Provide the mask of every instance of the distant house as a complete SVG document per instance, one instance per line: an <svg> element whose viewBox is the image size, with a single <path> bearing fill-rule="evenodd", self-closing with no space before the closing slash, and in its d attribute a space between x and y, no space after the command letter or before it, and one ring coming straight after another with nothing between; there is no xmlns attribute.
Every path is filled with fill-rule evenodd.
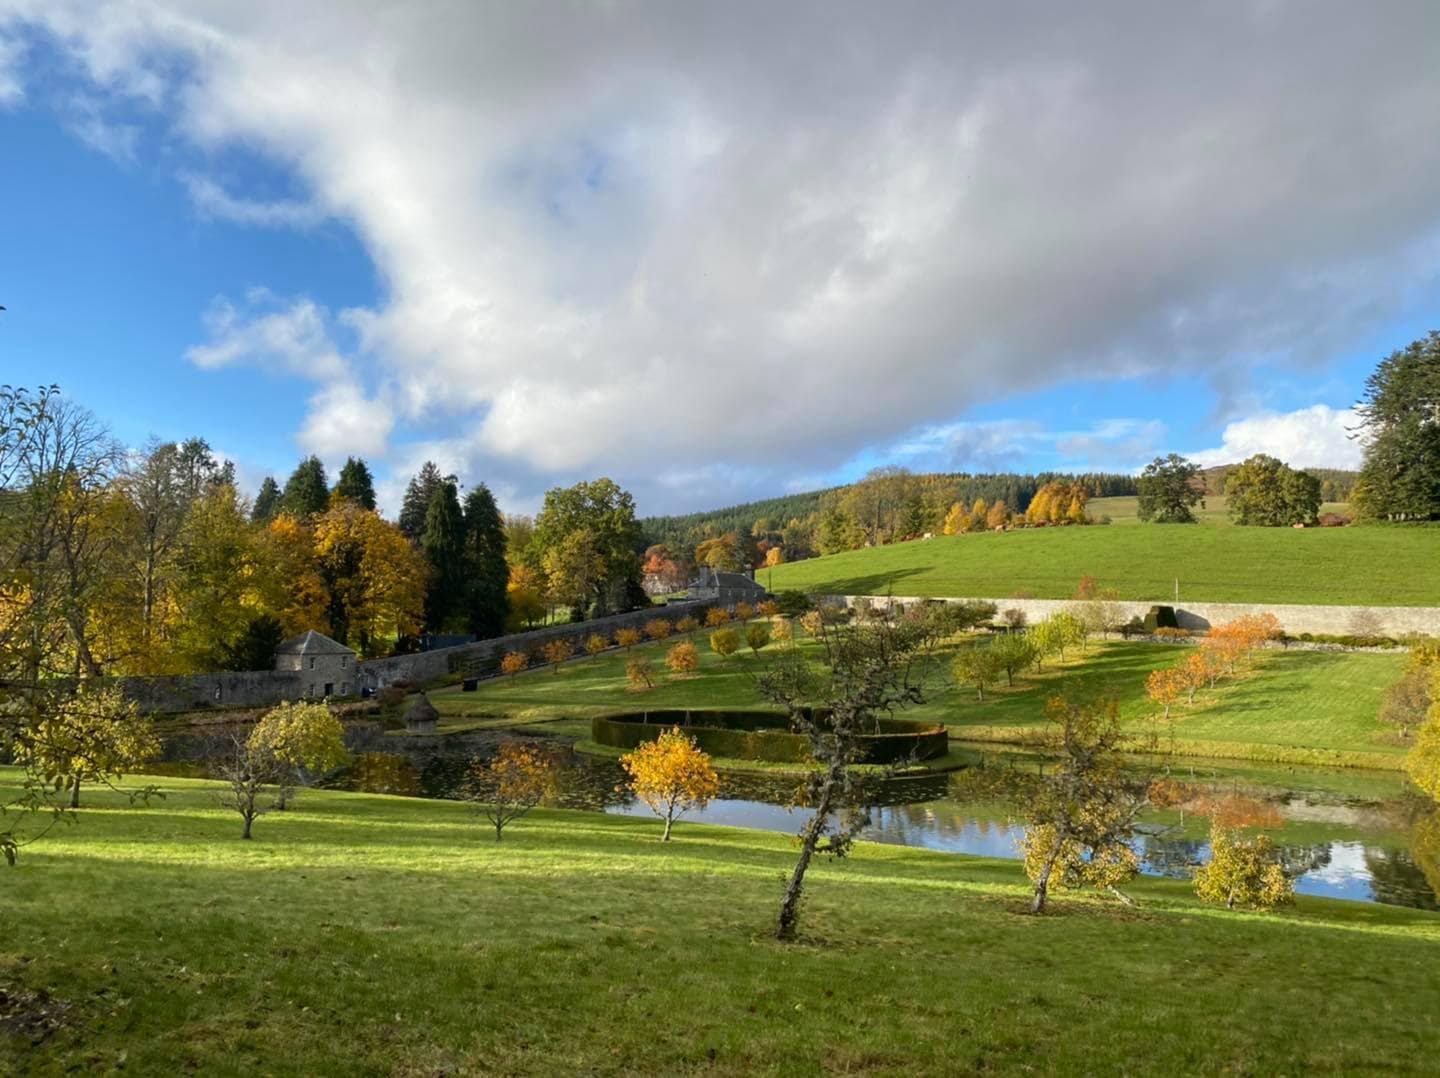
<svg viewBox="0 0 1440 1078"><path fill-rule="evenodd" d="M767 590L753 579L753 572L741 572L719 571L702 566L688 588L688 598L718 603L725 607L742 601L754 604L764 599Z"/></svg>
<svg viewBox="0 0 1440 1078"><path fill-rule="evenodd" d="M334 695L347 696L356 691L357 679L356 652L320 633L310 630L289 639L280 645L275 654L275 670L280 671L294 671L300 674L303 695L310 698L322 698Z"/></svg>

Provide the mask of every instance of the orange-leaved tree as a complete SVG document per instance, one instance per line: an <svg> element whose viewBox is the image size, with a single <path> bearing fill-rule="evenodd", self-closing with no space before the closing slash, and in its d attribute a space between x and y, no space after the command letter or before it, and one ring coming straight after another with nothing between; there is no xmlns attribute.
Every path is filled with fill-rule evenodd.
<svg viewBox="0 0 1440 1078"><path fill-rule="evenodd" d="M736 620L747 621L753 617L755 612L753 606L747 602L742 601L736 603L733 609Z"/></svg>
<svg viewBox="0 0 1440 1078"><path fill-rule="evenodd" d="M673 624L669 619L657 617L646 621L644 628L645 633L652 641L661 642L668 638L673 633Z"/></svg>
<svg viewBox="0 0 1440 1078"><path fill-rule="evenodd" d="M524 815L555 790L558 761L552 749L538 742L509 741L502 744L491 760L472 759L463 794L494 827L496 842L501 841L504 826Z"/></svg>
<svg viewBox="0 0 1440 1078"><path fill-rule="evenodd" d="M574 653L574 646L571 640L562 638L551 641L543 646L542 652L546 660L552 667L552 671L558 675L561 664L571 657Z"/></svg>
<svg viewBox="0 0 1440 1078"><path fill-rule="evenodd" d="M585 642L585 648L587 652L592 658L597 656L608 648L609 642L605 636L597 633L592 633L587 638Z"/></svg>
<svg viewBox="0 0 1440 1078"><path fill-rule="evenodd" d="M708 609L705 616L705 623L707 627L716 627L726 624L730 619L729 613L721 607L716 606Z"/></svg>
<svg viewBox="0 0 1440 1078"><path fill-rule="evenodd" d="M525 669L529 663L529 658L525 653L518 651L511 651L504 655L500 663L500 668L502 672L512 677Z"/></svg>
<svg viewBox="0 0 1440 1078"><path fill-rule="evenodd" d="M676 676L688 676L693 674L698 667L699 661L698 652L693 642L686 640L676 644L669 649L666 659L666 665Z"/></svg>
<svg viewBox="0 0 1440 1078"><path fill-rule="evenodd" d="M630 787L665 823L661 841L669 842L674 820L687 810L703 807L719 793L719 781L708 754L701 750L696 742L676 727L621 757L621 764L630 777Z"/></svg>
<svg viewBox="0 0 1440 1078"><path fill-rule="evenodd" d="M1148 698L1163 709L1162 719L1168 721L1172 705L1188 687L1186 674L1181 667L1169 667L1152 671L1146 680L1146 690Z"/></svg>
<svg viewBox="0 0 1440 1078"><path fill-rule="evenodd" d="M653 689L655 683L653 668L649 660L637 656L628 660L626 666L626 673L630 691L637 692L644 692Z"/></svg>
<svg viewBox="0 0 1440 1078"><path fill-rule="evenodd" d="M632 628L620 628L615 633L615 641L617 645L628 650L641 641L641 634L639 630Z"/></svg>

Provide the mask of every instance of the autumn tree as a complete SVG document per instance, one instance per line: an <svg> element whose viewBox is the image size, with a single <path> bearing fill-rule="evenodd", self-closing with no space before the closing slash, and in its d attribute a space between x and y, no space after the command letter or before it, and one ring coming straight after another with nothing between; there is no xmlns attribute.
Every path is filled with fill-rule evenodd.
<svg viewBox="0 0 1440 1078"><path fill-rule="evenodd" d="M592 633L585 640L585 649L588 655L592 658L596 657L607 649L610 645L609 640L603 635L596 633Z"/></svg>
<svg viewBox="0 0 1440 1078"><path fill-rule="evenodd" d="M282 510L302 519L325 511L329 503L329 488L324 466L317 456L312 455L301 462L288 479L282 492L280 506Z"/></svg>
<svg viewBox="0 0 1440 1078"><path fill-rule="evenodd" d="M559 762L553 749L536 741L505 741L488 761L477 758L471 761L463 795L494 828L496 842L502 841L504 827L528 812L554 793Z"/></svg>
<svg viewBox="0 0 1440 1078"><path fill-rule="evenodd" d="M36 719L13 744L16 760L30 770L69 791L69 807L79 808L81 783L110 782L160 754L161 744L152 724L118 688L86 685L75 691L55 690L45 693L47 706L39 707Z"/></svg>
<svg viewBox="0 0 1440 1078"><path fill-rule="evenodd" d="M1187 691L1188 686L1184 671L1176 666L1152 671L1147 678L1146 685L1147 698L1163 709L1162 721L1168 721L1172 707L1183 692Z"/></svg>
<svg viewBox="0 0 1440 1078"><path fill-rule="evenodd" d="M1411 782L1419 789L1436 801L1440 801L1440 704L1432 704L1427 720L1419 729L1414 742L1404 760L1404 768ZM1433 700L1435 694L1436 682L1432 681L1430 688Z"/></svg>
<svg viewBox="0 0 1440 1078"><path fill-rule="evenodd" d="M1156 749L1155 739L1127 734L1122 728L1118 705L1113 698L1054 695L1046 702L1045 754L1054 758L1042 774L1020 771L995 772L978 780L998 784L1027 825L1024 849L1026 870L1034 886L1030 912L1043 913L1051 887L1099 886L1119 895L1118 887L1139 869L1131 849L1141 813L1148 804L1153 775L1126 762L1124 752L1137 748Z"/></svg>
<svg viewBox="0 0 1440 1078"><path fill-rule="evenodd" d="M740 644L739 634L732 628L721 628L711 633L709 639L710 649L716 654L727 659L738 651Z"/></svg>
<svg viewBox="0 0 1440 1078"><path fill-rule="evenodd" d="M362 655L374 654L378 640L418 631L423 613L428 571L423 555L412 548L398 529L375 514L347 501L341 501L315 520L313 532L315 567L321 585L329 635L347 647L354 638Z"/></svg>
<svg viewBox="0 0 1440 1078"><path fill-rule="evenodd" d="M646 621L643 627L645 633L653 642L662 642L671 636L674 628L673 624L669 619L657 617Z"/></svg>
<svg viewBox="0 0 1440 1078"><path fill-rule="evenodd" d="M350 500L365 509L374 511L377 505L373 477L364 459L349 456L342 467L334 488L333 496Z"/></svg>
<svg viewBox="0 0 1440 1078"><path fill-rule="evenodd" d="M747 625L745 629L745 642L757 657L760 651L769 644L771 637L771 629L766 623L757 621Z"/></svg>
<svg viewBox="0 0 1440 1078"><path fill-rule="evenodd" d="M899 617L855 624L820 622L817 628L818 662L811 662L799 648L776 649L756 683L761 698L786 710L792 730L804 737L817 767L808 775L803 797L813 812L801 830L799 854L783 896L775 929L777 939L794 939L806 874L816 853L843 858L870 817L853 768L865 752L863 737L876 731L879 719L926 701L926 685L939 674L938 650L946 630L930 610L918 608Z"/></svg>
<svg viewBox="0 0 1440 1078"><path fill-rule="evenodd" d="M721 607L717 606L713 606L706 609L705 620L705 625L712 628L725 625L730 619L729 613Z"/></svg>
<svg viewBox="0 0 1440 1078"><path fill-rule="evenodd" d="M1137 517L1143 522L1166 523L1196 523L1196 518L1192 510L1201 500L1202 492L1197 483L1200 467L1174 452L1165 457L1158 457L1147 465L1136 482L1138 497Z"/></svg>
<svg viewBox="0 0 1440 1078"><path fill-rule="evenodd" d="M206 671L225 667L237 645L247 634L264 604L257 582L267 572L261 561L265 552L257 532L249 523L235 487L227 482L210 485L189 505L168 590L168 600L176 616L168 637L173 663L186 671ZM271 665L268 655L260 668Z"/></svg>
<svg viewBox="0 0 1440 1078"><path fill-rule="evenodd" d="M707 754L701 750L694 739L674 727L655 739L644 743L619 759L628 776L631 789L665 823L661 841L670 841L674 820L687 811L702 808L719 793L719 780Z"/></svg>
<svg viewBox="0 0 1440 1078"><path fill-rule="evenodd" d="M558 674L561 665L573 655L574 649L571 640L560 638L547 643L542 647L542 652L547 662L551 665L553 673Z"/></svg>
<svg viewBox="0 0 1440 1078"><path fill-rule="evenodd" d="M1423 724L1432 705L1431 688L1434 674L1423 666L1406 670L1398 682L1389 687L1385 695L1380 713L1380 720L1397 728L1402 739L1409 739L1411 730Z"/></svg>
<svg viewBox="0 0 1440 1078"><path fill-rule="evenodd" d="M253 728L247 741L247 749L256 758L270 761L274 780L279 787L275 807L283 811L293 799L296 788L342 766L350 757L344 746L344 730L338 719L325 703L317 701L299 701L292 703L283 703L267 712Z"/></svg>
<svg viewBox="0 0 1440 1078"><path fill-rule="evenodd" d="M637 692L645 692L654 688L655 683L653 666L648 659L636 656L626 661L626 674L630 691Z"/></svg>
<svg viewBox="0 0 1440 1078"><path fill-rule="evenodd" d="M997 500L990 508L986 518L986 526L992 531L1004 528L1009 521L1009 510L1004 500Z"/></svg>
<svg viewBox="0 0 1440 1078"><path fill-rule="evenodd" d="M568 546L573 554L574 536L584 535L588 556L594 558L593 571L584 574L584 599L597 617L634 606L644 593L639 588L640 560L636 552L640 545L640 528L635 516L633 497L607 477L565 488L555 488L546 493L541 513L535 518L534 531L527 557L537 564L544 561L548 552Z"/></svg>
<svg viewBox="0 0 1440 1078"><path fill-rule="evenodd" d="M697 619L690 615L686 615L675 622L675 630L679 633L688 636L694 633L699 626Z"/></svg>
<svg viewBox="0 0 1440 1078"><path fill-rule="evenodd" d="M738 571L747 567L748 562L742 547L740 537L733 531L701 541L694 551L695 564L719 571Z"/></svg>
<svg viewBox="0 0 1440 1078"><path fill-rule="evenodd" d="M251 840L254 821L275 806L275 799L269 795L269 788L280 781L281 766L275 758L258 745L252 747L246 738L236 734L230 738L227 751L217 760L212 762L214 774L225 784L226 789L219 799L222 806L238 813L242 819L242 840Z"/></svg>
<svg viewBox="0 0 1440 1078"><path fill-rule="evenodd" d="M1195 872L1196 894L1204 901L1223 904L1229 909L1239 908L1266 910L1293 903L1293 882L1285 875L1269 837L1263 834L1248 838L1231 828L1218 825L1212 827L1210 838L1211 855L1209 861Z"/></svg>
<svg viewBox="0 0 1440 1078"><path fill-rule="evenodd" d="M956 502L950 508L943 521L942 530L944 535L951 536L960 534L966 530L965 524L968 520L968 515L962 503Z"/></svg>
<svg viewBox="0 0 1440 1078"><path fill-rule="evenodd" d="M506 594L508 608L507 629L513 621L516 628L531 626L545 616L546 610L543 593L544 587L540 573L522 564L511 564L508 568L508 578Z"/></svg>
<svg viewBox="0 0 1440 1078"><path fill-rule="evenodd" d="M503 656L500 663L500 668L503 673L513 677L527 668L529 664L529 656L519 651L510 651Z"/></svg>
<svg viewBox="0 0 1440 1078"><path fill-rule="evenodd" d="M785 552L783 546L776 545L770 547L765 551L764 562L764 567L773 567L781 565L785 563Z"/></svg>
<svg viewBox="0 0 1440 1078"><path fill-rule="evenodd" d="M628 651L641 641L642 637L640 630L634 628L626 627L615 630L615 643Z"/></svg>
<svg viewBox="0 0 1440 1078"><path fill-rule="evenodd" d="M699 654L693 642L686 640L673 645L669 650L666 657L666 665L676 676L687 677L694 674L699 664Z"/></svg>

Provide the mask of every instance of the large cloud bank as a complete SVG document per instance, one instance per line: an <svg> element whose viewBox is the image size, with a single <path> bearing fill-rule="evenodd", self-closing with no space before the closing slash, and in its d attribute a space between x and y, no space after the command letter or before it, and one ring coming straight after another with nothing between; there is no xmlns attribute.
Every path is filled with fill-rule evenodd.
<svg viewBox="0 0 1440 1078"><path fill-rule="evenodd" d="M836 3L312 4L162 0L104 5L0 0L0 99L23 93L23 42L43 36L74 62L99 96L152 110L201 157L178 177L202 213L265 227L307 227L328 216L354 225L385 284L377 306L287 328L276 317L314 318L302 296L252 313L242 299L210 316L216 337L193 353L198 362L286 361L302 347L363 375L361 389L318 385L303 436L329 451L384 451L388 437L441 416L448 434L426 449L527 482L602 469L677 484L715 472L824 471L865 448L954 422L974 403L1071 379L1185 369L1224 378L1246 362L1327 358L1440 266L1440 8L1433 3L1033 4ZM240 146L290 170L303 195L265 204L203 165ZM350 357L315 337L339 319L361 342Z"/></svg>

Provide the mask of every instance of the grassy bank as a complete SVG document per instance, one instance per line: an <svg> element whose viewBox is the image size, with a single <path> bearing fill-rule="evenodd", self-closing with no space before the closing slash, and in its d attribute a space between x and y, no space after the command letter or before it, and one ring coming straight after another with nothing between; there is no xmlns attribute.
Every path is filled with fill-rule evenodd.
<svg viewBox="0 0 1440 1078"><path fill-rule="evenodd" d="M814 869L805 942L786 947L766 936L792 850L787 836L681 824L675 844L661 845L652 821L540 810L493 844L460 804L306 791L295 811L261 818L253 844L238 840L238 818L217 810L212 786L175 781L154 808L128 808L117 795L96 793L77 824L32 847L5 877L7 924L0 965L12 1030L29 992L48 991L55 1024L39 1046L10 1032L0 1034L0 1068L9 1073L90 1072L244 1074L753 1074L1024 1072L1165 1074L1411 1071L1427 1067L1440 1045L1432 1017L1440 1003L1440 917L1401 909L1301 898L1295 912L1264 916L1235 915L1197 905L1182 882L1141 880L1138 911L1070 897L1042 920L1017 914L1024 893L1017 864L873 845Z"/></svg>
<svg viewBox="0 0 1440 1078"><path fill-rule="evenodd" d="M1268 651L1258 654L1250 672L1199 693L1194 705L1174 708L1175 749L1182 754L1275 763L1397 769L1406 749L1376 718L1385 689L1399 677L1406 658L1400 654ZM547 732L587 738L590 716L628 710L763 708L753 680L763 661L747 653L723 660L701 643L701 667L694 678L674 679L663 669L664 646L646 645L633 650L656 667L657 687L643 695L630 692L624 672L628 653L616 653L482 683L476 692L466 694L455 688L434 691L430 698L442 714L441 731L459 732L490 725L525 731L542 722ZM1023 744L1044 726L1044 701L1063 685L1116 694L1126 719L1139 725L1156 712L1145 696L1145 681L1152 670L1180 661L1186 653L1176 646L1110 641L1094 643L1088 653L1072 653L1066 663L1022 675L1014 687L993 686L982 703L973 690L938 681L927 705L905 712L907 717L945 723L956 739Z"/></svg>
<svg viewBox="0 0 1440 1078"><path fill-rule="evenodd" d="M1362 605L1440 605L1440 529L1375 526L1320 529L1235 527L1209 522L1191 526L1140 525L1051 528L933 538L810 559L762 571L759 578L773 590L796 589L815 593L1006 597L1023 592L1038 598L1069 599L1082 576L1089 575L1118 590L1122 600L1172 601L1177 578L1181 601Z"/></svg>

